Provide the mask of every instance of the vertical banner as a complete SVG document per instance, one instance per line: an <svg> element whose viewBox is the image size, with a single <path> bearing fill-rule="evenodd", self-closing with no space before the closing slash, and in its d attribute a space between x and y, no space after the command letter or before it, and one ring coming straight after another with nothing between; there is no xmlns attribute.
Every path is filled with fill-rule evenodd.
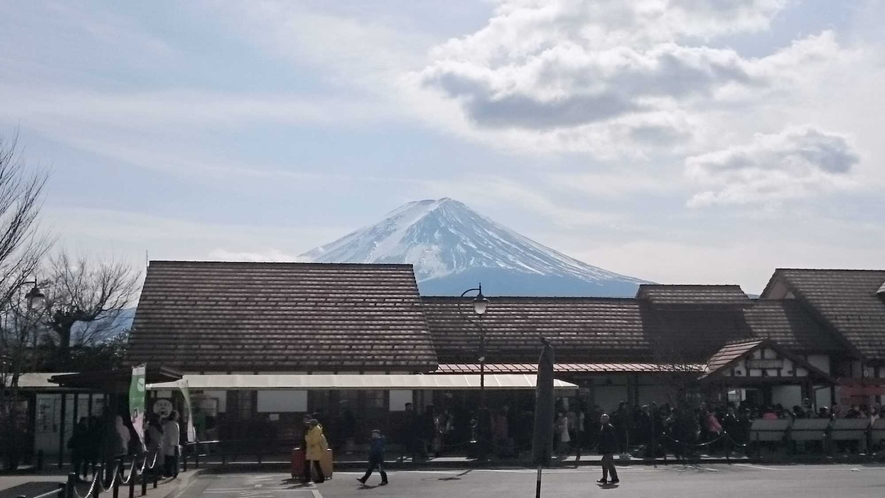
<svg viewBox="0 0 885 498"><path fill-rule="evenodd" d="M187 411L187 442L196 442L196 435L193 420L193 413L189 388L187 381L181 381L181 390L184 398L186 413Z"/></svg>
<svg viewBox="0 0 885 498"><path fill-rule="evenodd" d="M139 438L140 444L144 449L145 439L144 435L145 413L145 374L146 368L144 364L139 366L133 367L129 393L129 408L131 416L131 422Z"/></svg>

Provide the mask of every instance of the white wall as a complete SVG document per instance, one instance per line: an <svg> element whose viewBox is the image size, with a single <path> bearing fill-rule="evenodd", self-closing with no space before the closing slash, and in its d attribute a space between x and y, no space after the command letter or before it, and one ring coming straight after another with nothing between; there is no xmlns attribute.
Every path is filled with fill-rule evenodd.
<svg viewBox="0 0 885 498"><path fill-rule="evenodd" d="M307 412L307 391L301 390L275 390L273 391L257 391L257 413L284 413Z"/></svg>
<svg viewBox="0 0 885 498"><path fill-rule="evenodd" d="M826 373L830 373L830 360L828 355L808 355L806 359L812 365Z"/></svg>
<svg viewBox="0 0 885 498"><path fill-rule="evenodd" d="M792 406L802 406L802 390L801 386L772 386L772 404L781 404L785 409L792 410Z"/></svg>
<svg viewBox="0 0 885 498"><path fill-rule="evenodd" d="M405 411L405 403L413 403L413 390L390 390L389 395L389 410L392 412Z"/></svg>
<svg viewBox="0 0 885 498"><path fill-rule="evenodd" d="M654 402L660 405L668 402L667 396L668 392L667 386L659 385L652 385L648 386L638 386L638 397L640 405L645 405Z"/></svg>
<svg viewBox="0 0 885 498"><path fill-rule="evenodd" d="M621 401L628 401L628 394L626 386L593 386L593 394L594 404L598 405L603 411L610 412L616 410Z"/></svg>
<svg viewBox="0 0 885 498"><path fill-rule="evenodd" d="M818 410L822 407L830 407L832 403L831 389L827 386L814 386L815 390L815 405Z"/></svg>

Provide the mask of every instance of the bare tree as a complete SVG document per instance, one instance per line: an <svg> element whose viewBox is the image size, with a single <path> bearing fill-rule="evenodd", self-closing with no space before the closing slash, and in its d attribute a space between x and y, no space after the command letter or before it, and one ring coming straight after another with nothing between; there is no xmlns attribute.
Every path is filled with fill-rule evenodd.
<svg viewBox="0 0 885 498"><path fill-rule="evenodd" d="M113 260L102 260L81 254L73 258L67 251L63 250L51 258L46 282L47 326L53 333L53 341L56 346L59 360L64 364L69 357L72 347L94 346L108 339L110 335L121 330L118 321L122 312L132 305L138 288L140 273L124 262Z"/></svg>
<svg viewBox="0 0 885 498"><path fill-rule="evenodd" d="M38 219L43 197L43 192L48 176L46 170L29 168L18 152L16 134L9 141L0 135L0 319L0 420L0 447L7 449L3 453L6 468L15 468L18 463L17 448L21 447L14 438L21 432L16 430L21 410L18 386L20 376L27 363L34 323L30 311L22 312L23 290L51 245L52 241L38 226Z"/></svg>

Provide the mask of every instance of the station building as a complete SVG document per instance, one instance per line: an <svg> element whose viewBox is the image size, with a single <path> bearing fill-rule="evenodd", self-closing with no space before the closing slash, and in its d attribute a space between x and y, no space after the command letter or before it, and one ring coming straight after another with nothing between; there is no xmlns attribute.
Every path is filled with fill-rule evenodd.
<svg viewBox="0 0 885 498"><path fill-rule="evenodd" d="M718 399L791 407L808 398L817 406L881 403L885 387L885 270L777 269L760 297L749 297L738 285L642 285L634 298L498 297L508 289L495 289L495 282L483 282L491 303L482 318L474 315L469 298L420 296L411 265L152 261L149 266L130 338L126 362L179 371L188 385L201 439L288 438L305 413L318 414L328 431L361 440L376 426L393 433L405 423L407 402L420 412L432 406L462 420L471 418L479 403L481 334L484 340L486 396L490 407L508 406L519 413L530 414L541 335L555 347L557 388L562 401L613 410L622 400L632 405L673 402L684 382L697 382ZM173 383L152 385L151 405L180 406Z"/></svg>

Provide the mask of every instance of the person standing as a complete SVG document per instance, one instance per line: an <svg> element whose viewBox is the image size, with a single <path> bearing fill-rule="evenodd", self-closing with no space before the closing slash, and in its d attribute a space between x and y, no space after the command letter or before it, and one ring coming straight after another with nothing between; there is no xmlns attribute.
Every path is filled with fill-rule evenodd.
<svg viewBox="0 0 885 498"><path fill-rule="evenodd" d="M155 413L149 412L147 417L148 423L146 437L146 443L147 458L151 459L156 458L153 471L157 472L164 466L163 445L164 436L163 431L163 427L160 423L159 416Z"/></svg>
<svg viewBox="0 0 885 498"><path fill-rule="evenodd" d="M368 469L363 477L357 479L361 484L365 484L373 472L377 467L381 477L381 486L388 485L388 480L387 475L383 467L385 443L385 439L381 434L380 430L376 429L372 431L370 446Z"/></svg>
<svg viewBox="0 0 885 498"><path fill-rule="evenodd" d="M71 458L72 470L79 480L80 475L86 476L88 446L89 430L88 419L82 416L73 430L73 434L68 443L68 447L71 451Z"/></svg>
<svg viewBox="0 0 885 498"><path fill-rule="evenodd" d="M322 427L316 419L310 420L310 429L306 436L306 442L307 444L304 469L304 483L309 483L311 480L311 468L316 472L317 478L313 481L317 484L323 483L325 479L320 463L323 453L327 450L323 446L324 437Z"/></svg>
<svg viewBox="0 0 885 498"><path fill-rule="evenodd" d="M600 420L601 426L598 439L598 445L600 454L602 454L602 479L596 481L601 484L618 484L619 480L614 462L614 455L619 449L619 445L617 432L614 426L610 424L610 418L608 414L603 414ZM612 480L608 480L610 474Z"/></svg>
<svg viewBox="0 0 885 498"><path fill-rule="evenodd" d="M179 471L180 439L180 427L178 421L178 412L172 411L169 416L163 427L163 439L162 450L164 457L164 473L165 477L177 478Z"/></svg>

